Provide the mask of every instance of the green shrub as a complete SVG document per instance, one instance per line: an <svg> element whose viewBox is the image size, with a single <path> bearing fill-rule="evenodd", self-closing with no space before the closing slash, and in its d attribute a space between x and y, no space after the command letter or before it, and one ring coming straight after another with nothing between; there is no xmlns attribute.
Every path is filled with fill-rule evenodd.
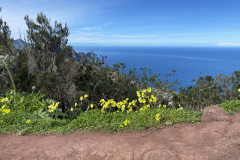
<svg viewBox="0 0 240 160"><path fill-rule="evenodd" d="M240 100L233 100L231 101L226 101L223 103L219 105L219 106L223 108L227 113L232 114L235 112L240 112Z"/></svg>

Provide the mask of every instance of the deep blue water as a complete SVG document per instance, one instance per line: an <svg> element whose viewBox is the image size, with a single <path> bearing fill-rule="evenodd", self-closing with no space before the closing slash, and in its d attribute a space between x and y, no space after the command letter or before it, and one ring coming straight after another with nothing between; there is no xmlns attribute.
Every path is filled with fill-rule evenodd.
<svg viewBox="0 0 240 160"><path fill-rule="evenodd" d="M184 87L190 84L193 78L197 79L200 75L200 71L202 74L200 76L221 74L228 75L232 73L236 70L240 70L240 48L220 47L211 48L209 47L144 47L94 47L74 46L74 50L79 51L88 52L93 51L98 55L107 55L106 63L110 65L120 62L126 63L128 68L137 68L137 69L145 67L152 69L153 73L157 74L160 73L163 78L165 74L170 72L174 69L178 70L175 77L181 82Z"/></svg>

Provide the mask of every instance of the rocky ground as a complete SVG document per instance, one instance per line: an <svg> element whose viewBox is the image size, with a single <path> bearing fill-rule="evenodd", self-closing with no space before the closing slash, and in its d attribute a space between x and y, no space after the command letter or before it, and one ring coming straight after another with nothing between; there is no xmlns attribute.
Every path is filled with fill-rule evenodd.
<svg viewBox="0 0 240 160"><path fill-rule="evenodd" d="M65 135L29 135L25 136L7 135L0 135L0 160L21 160L32 160L37 159L42 160L47 159L70 160L74 159L79 160L98 160L102 159L111 160L109 159L118 160L133 159L138 160L142 159L157 160L236 160L240 159L240 114L228 115L220 108L216 106L213 106L206 108L202 117L202 122L197 124L180 124L157 130L152 130L136 132L120 132L116 134L96 133L77 133L77 132Z"/></svg>

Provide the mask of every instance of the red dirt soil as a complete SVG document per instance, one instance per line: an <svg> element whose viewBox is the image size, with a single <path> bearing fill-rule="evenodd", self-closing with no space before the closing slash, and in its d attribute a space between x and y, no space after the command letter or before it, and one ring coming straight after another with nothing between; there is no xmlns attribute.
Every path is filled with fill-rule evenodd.
<svg viewBox="0 0 240 160"><path fill-rule="evenodd" d="M29 135L25 136L7 135L0 135L0 160L33 160L37 159L42 160L47 159L70 160L74 159L79 160L112 160L124 160L133 159L138 160L142 159L157 160L236 160L240 159L240 114L228 115L220 108L216 106L212 106L205 109L202 118L202 122L197 124L181 124L163 128L164 129L133 132L120 132L116 134L98 133L73 133L65 135Z"/></svg>

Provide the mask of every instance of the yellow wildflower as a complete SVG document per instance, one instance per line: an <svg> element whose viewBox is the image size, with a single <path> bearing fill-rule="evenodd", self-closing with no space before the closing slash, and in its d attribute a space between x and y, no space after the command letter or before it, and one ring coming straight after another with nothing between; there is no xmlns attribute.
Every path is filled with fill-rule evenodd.
<svg viewBox="0 0 240 160"><path fill-rule="evenodd" d="M180 107L182 105L179 104L178 106Z"/></svg>
<svg viewBox="0 0 240 160"><path fill-rule="evenodd" d="M4 111L7 115L10 111L10 109L5 109Z"/></svg>
<svg viewBox="0 0 240 160"><path fill-rule="evenodd" d="M159 121L160 119L160 114L158 112L155 116L156 121Z"/></svg>
<svg viewBox="0 0 240 160"><path fill-rule="evenodd" d="M95 105L91 104L90 107L93 108L94 106Z"/></svg>
<svg viewBox="0 0 240 160"><path fill-rule="evenodd" d="M143 101L144 105L146 103L146 99L143 99L142 103Z"/></svg>
<svg viewBox="0 0 240 160"><path fill-rule="evenodd" d="M80 98L80 102L81 101L84 99L82 95Z"/></svg>
<svg viewBox="0 0 240 160"><path fill-rule="evenodd" d="M75 107L78 105L75 101Z"/></svg>
<svg viewBox="0 0 240 160"><path fill-rule="evenodd" d="M73 111L75 109L72 108L69 110Z"/></svg>
<svg viewBox="0 0 240 160"><path fill-rule="evenodd" d="M4 102L8 101L8 100L7 96L6 98L2 98L1 101L2 102Z"/></svg>
<svg viewBox="0 0 240 160"><path fill-rule="evenodd" d="M156 103L156 97L153 98L153 103Z"/></svg>
<svg viewBox="0 0 240 160"><path fill-rule="evenodd" d="M123 104L121 109L123 113L125 109L125 105L124 106Z"/></svg>
<svg viewBox="0 0 240 160"><path fill-rule="evenodd" d="M120 125L121 128L123 128L123 125Z"/></svg>
<svg viewBox="0 0 240 160"><path fill-rule="evenodd" d="M52 111L56 110L57 106L58 108L59 102L56 103L56 104L53 102L54 103L48 106L49 112L54 112Z"/></svg>
<svg viewBox="0 0 240 160"><path fill-rule="evenodd" d="M85 93L84 98L87 98L89 96L86 94Z"/></svg>
<svg viewBox="0 0 240 160"><path fill-rule="evenodd" d="M149 88L146 90L150 93L151 92L151 88Z"/></svg>
<svg viewBox="0 0 240 160"><path fill-rule="evenodd" d="M143 99L145 96L143 91L142 94Z"/></svg>
<svg viewBox="0 0 240 160"><path fill-rule="evenodd" d="M128 108L130 108L132 104L132 103L131 101L128 105Z"/></svg>
<svg viewBox="0 0 240 160"><path fill-rule="evenodd" d="M240 92L240 88L239 87L238 92Z"/></svg>
<svg viewBox="0 0 240 160"><path fill-rule="evenodd" d="M140 112L145 110L145 107L141 107L140 110Z"/></svg>
<svg viewBox="0 0 240 160"><path fill-rule="evenodd" d="M161 106L163 105L159 104L159 108L163 107Z"/></svg>
<svg viewBox="0 0 240 160"><path fill-rule="evenodd" d="M5 109L6 105L4 105L3 104L2 109Z"/></svg>
<svg viewBox="0 0 240 160"><path fill-rule="evenodd" d="M132 112L132 108L131 108L126 112L128 113Z"/></svg>
<svg viewBox="0 0 240 160"><path fill-rule="evenodd" d="M163 104L163 108L166 108L168 106L164 105Z"/></svg>
<svg viewBox="0 0 240 160"><path fill-rule="evenodd" d="M124 122L124 126L125 124L126 126L130 124L130 121L129 120L125 120Z"/></svg>
<svg viewBox="0 0 240 160"><path fill-rule="evenodd" d="M116 103L117 105L116 101L113 101L111 106L114 107L116 107Z"/></svg>
<svg viewBox="0 0 240 160"><path fill-rule="evenodd" d="M138 91L136 92L138 97L141 97L140 92Z"/></svg>
<svg viewBox="0 0 240 160"><path fill-rule="evenodd" d="M30 123L32 121L29 119L25 121L27 122L25 123Z"/></svg>
<svg viewBox="0 0 240 160"><path fill-rule="evenodd" d="M0 108L0 112L3 112L3 115L8 114L10 111L10 109L5 109L6 105L3 105L1 109Z"/></svg>
<svg viewBox="0 0 240 160"><path fill-rule="evenodd" d="M133 100L132 103L133 106L137 105L135 104L135 100Z"/></svg>
<svg viewBox="0 0 240 160"><path fill-rule="evenodd" d="M106 100L102 99L100 100L101 106L104 105L105 101Z"/></svg>

